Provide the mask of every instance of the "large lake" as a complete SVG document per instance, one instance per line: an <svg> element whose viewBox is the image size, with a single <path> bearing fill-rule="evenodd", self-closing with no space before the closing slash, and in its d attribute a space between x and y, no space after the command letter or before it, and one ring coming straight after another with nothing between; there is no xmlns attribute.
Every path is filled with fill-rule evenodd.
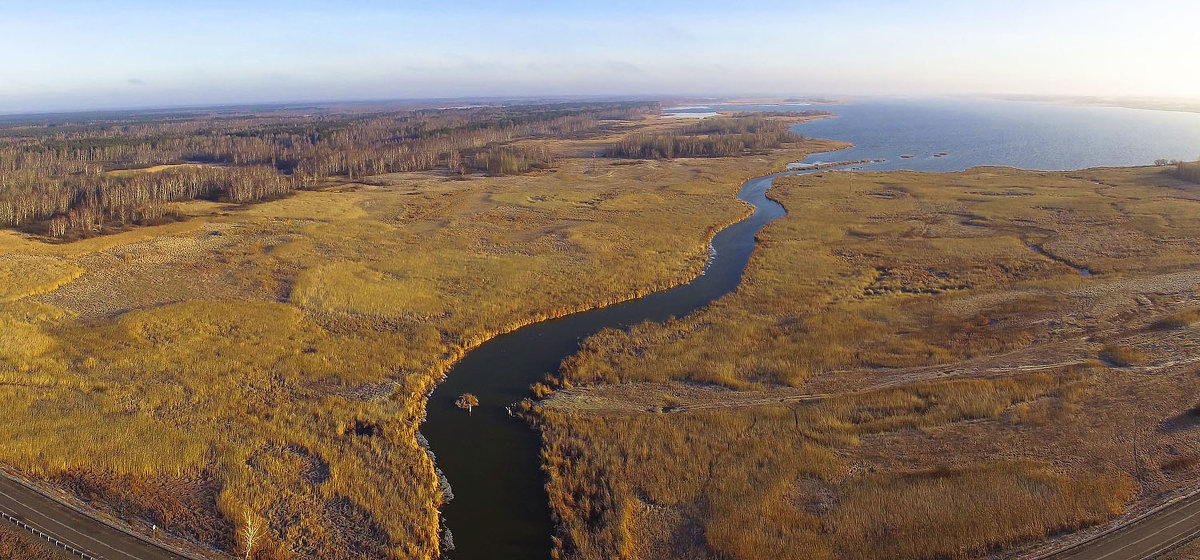
<svg viewBox="0 0 1200 560"><path fill-rule="evenodd" d="M529 395L529 386L560 366L562 360L576 352L580 341L604 328L624 329L644 321L660 321L683 316L736 289L754 248L757 233L768 223L785 215L783 207L765 197L774 177L795 172L749 179L737 196L755 207L754 215L720 231L711 242L714 252L706 273L685 285L626 302L537 323L487 341L460 360L428 399L426 421L420 426L456 496L441 509L457 547L446 556L458 560L549 559L553 529L540 459L541 436L520 420L510 417L507 406ZM887 162L867 164L874 169L956 170L983 164L1002 164L1047 169L1065 169L1099 165L1146 164L1157 158L1194 158L1200 150L1200 115L1030 104L890 101L833 106L841 116L796 126L797 133L856 142L856 148L812 156L810 163L884 157ZM806 107L788 106L697 107L675 110L697 119L717 110L794 110ZM482 403L469 414L457 408L454 401L466 391L477 395ZM914 154L914 159L899 159L900 154Z"/></svg>
<svg viewBox="0 0 1200 560"><path fill-rule="evenodd" d="M1062 170L1101 166L1149 165L1159 158L1193 160L1200 158L1200 114L1136 109L1014 101L941 98L937 99L884 99L859 101L840 105L723 105L685 109L679 113L713 111L823 109L838 116L795 126L795 131L806 136L842 140L854 143L854 148L811 156L806 163L882 158L887 161L863 166L868 170L956 171L979 165L1002 165L1041 170ZM914 155L912 159L902 159L900 155ZM945 151L943 158L933 155Z"/></svg>

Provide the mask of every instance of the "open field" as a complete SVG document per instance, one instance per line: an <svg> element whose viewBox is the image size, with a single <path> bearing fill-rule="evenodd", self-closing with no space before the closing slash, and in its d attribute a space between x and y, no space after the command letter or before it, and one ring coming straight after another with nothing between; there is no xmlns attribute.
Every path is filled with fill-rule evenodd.
<svg viewBox="0 0 1200 560"><path fill-rule="evenodd" d="M204 201L177 202L180 221L53 245L15 232L0 232L0 276L17 279L0 296L0 401L3 407L0 461L146 530L155 523L169 536L226 554L241 550L234 532L247 514L266 523L267 533L257 548L257 558L432 558L438 551L437 507L443 498L431 461L416 439L425 395L450 363L484 339L532 321L643 294L683 282L701 271L710 234L748 211L733 196L743 179L778 170L812 151L835 149L839 143L809 140L739 157L642 161L589 157L629 133L667 131L687 124L651 118L617 123L609 135L566 140L529 140L556 154L555 168L518 176L461 175L435 171L386 174L251 205Z"/></svg>
<svg viewBox="0 0 1200 560"><path fill-rule="evenodd" d="M564 558L970 558L1027 548L1042 540L1141 510L1176 488L1193 483L1200 464L1195 406L1200 399L1200 332L1194 327L1200 302L1200 186L1177 180L1161 168L1101 169L1056 173L981 168L952 174L830 172L778 180L769 195L789 209L788 216L766 228L739 290L686 319L596 335L562 369L561 389L534 409L544 435L552 505L562 527L559 555Z"/></svg>

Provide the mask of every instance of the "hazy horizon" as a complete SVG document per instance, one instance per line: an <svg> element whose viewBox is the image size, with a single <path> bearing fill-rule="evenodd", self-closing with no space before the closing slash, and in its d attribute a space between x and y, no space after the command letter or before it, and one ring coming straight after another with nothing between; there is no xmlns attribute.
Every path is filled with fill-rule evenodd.
<svg viewBox="0 0 1200 560"><path fill-rule="evenodd" d="M501 97L770 95L795 96L994 94L1200 97L1200 77L1187 70L1200 46L1190 29L1200 9L1183 1L1160 2L1148 14L1144 4L1130 1L961 3L927 0L802 5L767 1L748 8L709 1L661 2L648 7L623 0L585 7L516 2L503 6L481 2L363 2L351 7L325 1L197 2L174 8L136 0L10 6L0 26L0 113L14 113L272 103Z"/></svg>

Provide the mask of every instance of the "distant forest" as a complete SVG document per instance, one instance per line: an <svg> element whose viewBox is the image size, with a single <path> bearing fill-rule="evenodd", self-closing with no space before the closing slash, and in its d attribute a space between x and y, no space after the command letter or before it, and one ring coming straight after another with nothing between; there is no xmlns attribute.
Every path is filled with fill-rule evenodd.
<svg viewBox="0 0 1200 560"><path fill-rule="evenodd" d="M800 111L796 112L771 112L737 113L724 117L714 117L703 119L676 132L666 133L641 133L628 136L606 152L608 157L643 159L667 159L679 157L726 157L778 148L783 144L799 141L803 137L790 131L791 122L771 117L795 117L828 115L822 111Z"/></svg>
<svg viewBox="0 0 1200 560"><path fill-rule="evenodd" d="M240 203L281 197L293 190L314 186L332 177L356 178L384 173L444 169L457 173L519 174L553 165L553 154L543 142L517 145L518 141L560 138L599 133L615 122L660 112L656 103L595 103L364 112L355 114L302 114L283 111L258 114L126 115L117 118L31 124L27 121L0 127L0 226L15 227L56 237L85 236L110 227L160 222L167 217L167 202L202 199Z"/></svg>

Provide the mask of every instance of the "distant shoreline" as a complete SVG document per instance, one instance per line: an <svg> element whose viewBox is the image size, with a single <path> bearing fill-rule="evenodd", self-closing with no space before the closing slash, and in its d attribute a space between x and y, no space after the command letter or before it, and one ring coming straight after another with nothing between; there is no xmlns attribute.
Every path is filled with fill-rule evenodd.
<svg viewBox="0 0 1200 560"><path fill-rule="evenodd" d="M1000 99L1012 101L1030 101L1082 106L1116 107L1123 108L1175 112L1200 113L1200 98L1144 97L1116 97L1082 96L1026 95L1006 95L994 97Z"/></svg>

